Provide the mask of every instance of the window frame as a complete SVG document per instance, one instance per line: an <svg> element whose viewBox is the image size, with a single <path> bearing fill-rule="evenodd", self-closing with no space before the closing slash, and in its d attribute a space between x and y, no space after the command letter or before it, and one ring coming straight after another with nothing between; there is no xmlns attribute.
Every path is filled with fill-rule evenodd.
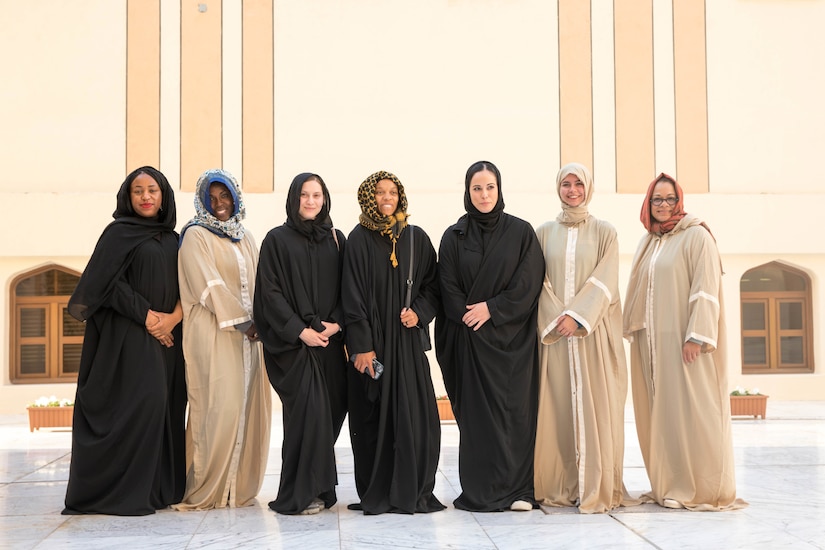
<svg viewBox="0 0 825 550"><path fill-rule="evenodd" d="M63 354L63 346L67 344L82 344L84 336L63 336L63 316L71 295L17 296L17 286L24 281L48 271L58 271L79 278L81 273L56 264L49 264L20 274L11 281L9 295L9 344L9 379L12 384L76 383L79 373L64 373ZM22 360L21 346L29 344L46 344L46 373L26 374L22 372L21 358ZM33 308L43 307L45 314L45 335L41 337L24 337L19 334L20 328L21 310L28 308Z"/></svg>
<svg viewBox="0 0 825 550"><path fill-rule="evenodd" d="M742 374L808 374L816 372L813 351L813 321L811 279L806 273L779 262L771 262L747 270L742 277L753 271L771 266L803 278L805 282L805 290L781 291L742 291L740 282L740 334L741 368ZM759 365L745 364L745 339L749 337L764 337L766 341L766 355L767 363ZM781 341L782 337L802 337L802 342L803 363L783 365L781 357ZM799 329L781 329L780 324L781 303L800 303L802 310L801 320L803 326ZM745 329L745 304L764 303L766 328L762 329Z"/></svg>

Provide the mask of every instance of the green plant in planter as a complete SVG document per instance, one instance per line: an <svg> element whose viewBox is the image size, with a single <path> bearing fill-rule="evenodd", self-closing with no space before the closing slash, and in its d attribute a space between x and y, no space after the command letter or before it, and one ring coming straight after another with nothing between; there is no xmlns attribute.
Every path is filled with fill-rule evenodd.
<svg viewBox="0 0 825 550"><path fill-rule="evenodd" d="M732 396L745 396L762 395L757 387L749 390L738 385L730 394Z"/></svg>

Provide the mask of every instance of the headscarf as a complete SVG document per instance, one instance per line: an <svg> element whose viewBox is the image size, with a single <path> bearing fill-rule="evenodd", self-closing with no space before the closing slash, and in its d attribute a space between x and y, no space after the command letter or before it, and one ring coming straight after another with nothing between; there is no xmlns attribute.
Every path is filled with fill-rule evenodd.
<svg viewBox="0 0 825 550"><path fill-rule="evenodd" d="M238 242L244 237L245 229L240 221L246 218L246 212L241 190L237 181L231 173L222 169L211 169L204 172L197 181L194 198L195 217L188 222L181 231L181 242L187 229L194 225L200 226L223 238L228 238L233 242ZM210 190L212 183L220 183L224 185L232 196L233 204L233 212L228 220L222 221L215 217L211 204Z"/></svg>
<svg viewBox="0 0 825 550"><path fill-rule="evenodd" d="M648 232L661 235L670 232L686 214L683 207L684 199L684 194L682 189L675 179L665 173L661 173L657 178L652 181L649 186L641 209L640 220ZM651 211L651 200L656 184L665 181L673 184L678 201L674 207L670 218L664 222L659 222L653 218Z"/></svg>
<svg viewBox="0 0 825 550"><path fill-rule="evenodd" d="M286 225L316 242L320 242L324 238L331 236L332 221L329 215L331 207L331 199L326 184L319 175L312 173L301 173L293 179L288 192L286 203L287 220ZM318 181L322 189L323 197L323 204L317 216L311 220L302 219L299 213L303 184L310 179Z"/></svg>
<svg viewBox="0 0 825 550"><path fill-rule="evenodd" d="M556 187L558 196L561 200L561 185L563 179L570 174L574 174L584 184L585 198L579 206L573 207L569 205L562 199L561 201L562 211L557 217L557 221L563 225L573 227L585 221L589 218L588 205L591 200L594 189L592 176L589 171L584 165L577 163L570 163L565 165L559 170L556 180Z"/></svg>
<svg viewBox="0 0 825 550"><path fill-rule="evenodd" d="M158 170L150 166L143 166L130 173L123 182L116 196L116 209L113 214L114 221L105 228L79 281L68 304L68 311L75 318L83 322L91 317L109 297L114 287L131 262L132 255L139 245L161 233L168 232L173 234L176 222L176 208L173 190L165 176ZM131 202L131 184L141 174L147 174L156 181L161 191L161 207L156 218L145 218L135 212Z"/></svg>
<svg viewBox="0 0 825 550"><path fill-rule="evenodd" d="M358 191L358 201L361 208L361 213L359 217L359 223L366 228L388 237L392 243L392 251L390 257L393 268L397 267L396 247L397 241L407 224L408 215L406 211L408 204L403 185L394 174L384 171L379 171L372 174L360 184ZM384 216L379 212L375 195L377 183L384 178L391 181L398 187L399 199L397 210L392 215Z"/></svg>
<svg viewBox="0 0 825 550"><path fill-rule="evenodd" d="M661 173L649 186L642 206L640 218L643 224L649 233L660 235L670 232L680 221L688 215L684 210L684 193L682 189L675 179L665 173ZM673 184L678 200L669 219L664 222L659 222L654 219L651 214L651 200L655 186L662 181L666 181ZM707 224L700 220L698 224L705 228L711 234L715 242L715 237Z"/></svg>
<svg viewBox="0 0 825 550"><path fill-rule="evenodd" d="M505 205L501 185L501 176L497 167L492 163L488 161L478 161L470 166L465 175L465 183L464 206L469 218L477 224L483 232L488 232L493 230L497 225L500 219ZM495 175L497 187L497 201L492 210L487 213L482 213L473 205L470 192L470 184L472 179L475 174L485 170L489 171Z"/></svg>
<svg viewBox="0 0 825 550"><path fill-rule="evenodd" d="M116 209L111 216L117 220L124 218L130 218L128 222L153 227L158 226L164 229L174 231L176 223L176 207L173 191L166 177L158 170L150 166L143 166L130 173L123 182L116 196ZM141 174L146 174L156 181L161 190L161 205L156 218L145 218L136 213L131 202L131 183Z"/></svg>

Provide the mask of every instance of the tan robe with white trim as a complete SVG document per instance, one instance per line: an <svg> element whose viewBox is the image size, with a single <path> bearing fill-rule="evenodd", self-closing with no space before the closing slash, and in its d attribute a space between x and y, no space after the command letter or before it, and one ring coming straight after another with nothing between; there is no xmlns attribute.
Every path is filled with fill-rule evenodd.
<svg viewBox="0 0 825 550"><path fill-rule="evenodd" d="M174 508L182 510L205 509L251 505L262 485L268 459L271 417L271 394L263 363L260 342L252 343L234 326L252 319L252 304L258 256L257 248L249 232L237 244L198 226L191 226L186 232L179 254L179 280L183 313L183 341L189 409L186 437L186 490L183 502Z"/></svg>
<svg viewBox="0 0 825 550"><path fill-rule="evenodd" d="M618 287L618 245L615 228L591 216L574 228L552 221L540 226L537 234L545 256L546 276L539 304L540 382L538 425L535 456L535 496L540 503L552 506L577 506L584 513L606 512L622 504L630 504L623 487L624 413L627 391L627 372L621 330L621 308ZM562 338L555 329L561 314L568 314L582 325L572 338Z"/></svg>
<svg viewBox="0 0 825 550"><path fill-rule="evenodd" d="M670 232L661 237L649 234L642 239L634 259L626 299L624 334L631 342L631 377L636 424L641 450L652 488L646 496L664 506L665 498L691 510L714 511L741 508L748 504L736 497L730 413L725 356L725 334L721 279L721 261L714 239L695 217L688 215ZM700 356L690 365L682 361L682 345L692 338L702 343Z"/></svg>

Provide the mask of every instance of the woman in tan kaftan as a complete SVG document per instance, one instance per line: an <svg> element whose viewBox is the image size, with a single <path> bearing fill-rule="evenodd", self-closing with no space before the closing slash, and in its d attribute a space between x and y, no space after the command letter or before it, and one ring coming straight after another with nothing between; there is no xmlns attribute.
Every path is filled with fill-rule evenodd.
<svg viewBox="0 0 825 550"><path fill-rule="evenodd" d="M195 194L196 217L182 229L179 256L179 274L184 330L183 340L189 408L186 442L187 477L184 500L174 508L181 510L200 510L251 505L262 484L268 458L271 410L271 398L256 328L252 319L252 303L258 254L254 240L241 224L245 211L239 186L232 175L222 170L208 170L199 179Z"/></svg>
<svg viewBox="0 0 825 550"><path fill-rule="evenodd" d="M632 264L624 315L624 335L631 343L631 380L637 432L652 491L642 497L666 507L705 511L716 511L742 508L748 504L736 496L725 352L725 337L721 277L721 260L714 238L705 224L683 210L684 195L680 187L672 177L661 174L650 185L642 207L641 220L648 233L641 241Z"/></svg>
<svg viewBox="0 0 825 550"><path fill-rule="evenodd" d="M593 195L592 176L582 164L573 163L563 166L557 175L556 186L563 210L556 219L538 227L537 234L546 260L544 286L539 302L540 373L538 426L535 454L535 497L541 504L552 506L577 506L582 513L604 513L626 502L623 482L624 412L627 390L627 372L621 333L621 309L618 288L618 243L614 226L590 215L587 206Z"/></svg>

